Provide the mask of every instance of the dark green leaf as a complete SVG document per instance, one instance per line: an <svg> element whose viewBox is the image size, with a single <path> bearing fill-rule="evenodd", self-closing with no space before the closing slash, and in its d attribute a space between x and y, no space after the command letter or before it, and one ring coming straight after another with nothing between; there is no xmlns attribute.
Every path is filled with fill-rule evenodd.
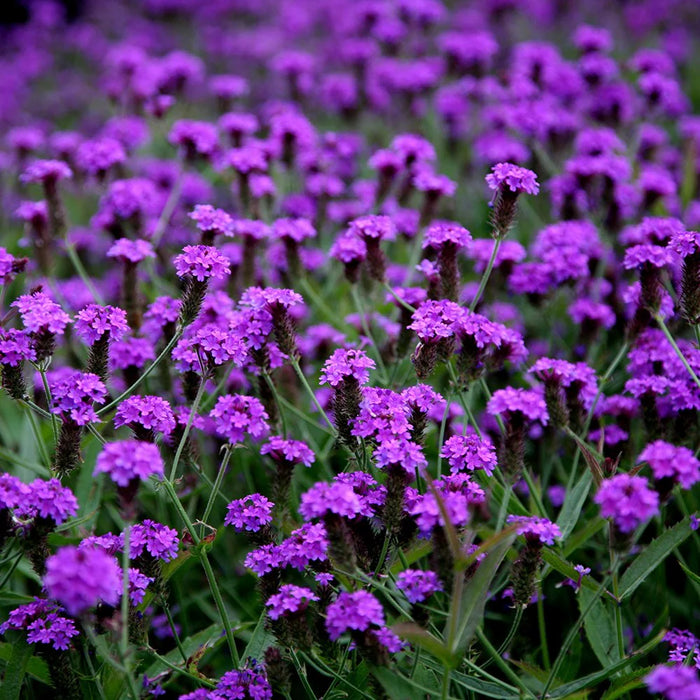
<svg viewBox="0 0 700 700"><path fill-rule="evenodd" d="M15 700L20 697L25 675L29 661L32 656L32 646L23 639L19 637L11 646L11 653L7 663L3 681L0 687L0 700Z"/></svg>
<svg viewBox="0 0 700 700"><path fill-rule="evenodd" d="M566 540L575 527L586 500L589 491L592 483L592 476L590 471L585 471L567 495L558 518L557 523L561 530L562 534L562 541Z"/></svg>
<svg viewBox="0 0 700 700"><path fill-rule="evenodd" d="M598 598L592 605L584 620L584 626L589 643L596 656L604 668L609 666L620 660L614 616L609 609L609 605ZM579 608L582 613L590 604L595 594L585 588L581 588L578 595Z"/></svg>
<svg viewBox="0 0 700 700"><path fill-rule="evenodd" d="M690 519L686 518L664 532L649 544L644 546L640 553L621 577L619 585L619 597L621 601L631 594L665 558L691 534Z"/></svg>

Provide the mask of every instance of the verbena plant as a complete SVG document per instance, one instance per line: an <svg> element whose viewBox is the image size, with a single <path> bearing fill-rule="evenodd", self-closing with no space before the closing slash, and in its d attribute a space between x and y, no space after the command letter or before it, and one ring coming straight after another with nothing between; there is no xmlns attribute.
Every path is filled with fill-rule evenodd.
<svg viewBox="0 0 700 700"><path fill-rule="evenodd" d="M57 4L33 2L27 24L3 30L2 181L0 473L0 697L134 698L164 695L185 698L631 698L648 691L673 700L700 698L700 645L694 634L698 603L698 411L700 399L700 216L697 183L700 118L693 116L693 32L700 28L697 6L646 0L635 5L416 1L126 2L88 2L74 22L65 24Z"/></svg>

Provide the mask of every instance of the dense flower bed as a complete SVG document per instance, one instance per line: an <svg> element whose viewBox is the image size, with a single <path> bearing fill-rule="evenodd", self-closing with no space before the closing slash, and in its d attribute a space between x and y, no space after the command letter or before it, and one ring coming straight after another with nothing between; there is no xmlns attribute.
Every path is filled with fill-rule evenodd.
<svg viewBox="0 0 700 700"><path fill-rule="evenodd" d="M700 433L700 165L697 63L700 6L675 0L628 2L340 0L92 0L68 23L59 3L31 1L28 23L2 29L0 311L0 659L4 697L221 699L228 698L625 698L648 692L673 700L700 698L698 625Z"/></svg>

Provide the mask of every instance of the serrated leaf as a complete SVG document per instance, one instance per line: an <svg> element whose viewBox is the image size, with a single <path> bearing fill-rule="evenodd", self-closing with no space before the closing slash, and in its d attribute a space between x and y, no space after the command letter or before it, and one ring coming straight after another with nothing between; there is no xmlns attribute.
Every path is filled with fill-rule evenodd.
<svg viewBox="0 0 700 700"><path fill-rule="evenodd" d="M261 659L263 653L267 647L274 643L275 639L267 630L265 626L266 612L263 612L260 617L253 631L251 638L248 642L241 658L244 659L250 657L250 658Z"/></svg>
<svg viewBox="0 0 700 700"><path fill-rule="evenodd" d="M645 546L620 579L619 586L619 597L621 601L631 594L638 586L642 584L653 570L666 559L666 557L692 533L689 520L686 518L664 532L649 544Z"/></svg>
<svg viewBox="0 0 700 700"><path fill-rule="evenodd" d="M562 533L562 541L566 540L573 530L579 518L589 492L593 479L592 475L590 471L585 471L567 495L558 518L557 523Z"/></svg>
<svg viewBox="0 0 700 700"><path fill-rule="evenodd" d="M620 660L615 621L602 599L597 598L590 609L584 620L584 626L587 638L593 651L600 662L602 667L605 668ZM581 588L577 596L580 611L587 609L595 595L586 588Z"/></svg>
<svg viewBox="0 0 700 700"><path fill-rule="evenodd" d="M24 680L26 673L28 664L33 652L32 647L24 638L18 638L11 646L11 653L7 663L2 685L0 687L0 700L15 700L20 697Z"/></svg>
<svg viewBox="0 0 700 700"><path fill-rule="evenodd" d="M449 663L450 657L450 652L445 646L443 642L418 625L413 623L397 623L391 628L400 638L418 645L443 663Z"/></svg>
<svg viewBox="0 0 700 700"><path fill-rule="evenodd" d="M47 665L44 660L37 656L32 656L29 660L26 669L26 675L31 677L35 680L47 685L52 685ZM0 661L7 662L11 657L13 650L13 645L9 643L3 642L0 645Z"/></svg>
<svg viewBox="0 0 700 700"><path fill-rule="evenodd" d="M458 660L462 658L470 641L483 618L485 604L490 592L490 587L497 570L515 538L515 534L511 532L508 536L503 537L501 532L497 537L502 540L488 551L487 555L479 564L474 575L465 583L460 606L460 618L453 647L450 651L454 658ZM449 619L446 624L449 625Z"/></svg>

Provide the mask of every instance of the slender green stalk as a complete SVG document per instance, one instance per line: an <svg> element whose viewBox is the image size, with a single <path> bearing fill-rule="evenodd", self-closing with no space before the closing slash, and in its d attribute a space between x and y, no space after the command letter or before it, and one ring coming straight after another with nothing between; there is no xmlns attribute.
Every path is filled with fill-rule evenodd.
<svg viewBox="0 0 700 700"><path fill-rule="evenodd" d="M198 411L206 385L206 378L202 376L195 398L191 407L187 422L177 448L169 476L169 480L173 482L177 473L177 469L195 417Z"/></svg>
<svg viewBox="0 0 700 700"><path fill-rule="evenodd" d="M680 349L665 323L659 314L655 314L654 318L671 345L674 351L697 386L700 388L700 379L690 365Z"/></svg>
<svg viewBox="0 0 700 700"><path fill-rule="evenodd" d="M302 384L319 412L329 426L333 434L336 435L336 431L335 427L330 419L327 415L309 384L299 364L298 360L295 358L289 361Z"/></svg>
<svg viewBox="0 0 700 700"><path fill-rule="evenodd" d="M534 694L530 691L517 674L513 671L505 660L500 656L495 648L491 644L485 635L481 627L477 627L476 632L476 637L488 655L501 670L522 692L524 697L531 698L535 698Z"/></svg>
<svg viewBox="0 0 700 700"><path fill-rule="evenodd" d="M28 402L23 401L19 402L24 405L27 417L28 417L32 431L36 441L38 450L45 465L49 469L51 469L51 459L45 445L31 407Z"/></svg>
<svg viewBox="0 0 700 700"><path fill-rule="evenodd" d="M84 267L77 253L73 244L66 239L64 239L64 246L70 260L77 274L92 296L96 303L102 306L105 304L104 300L93 284L91 279Z"/></svg>
<svg viewBox="0 0 700 700"><path fill-rule="evenodd" d="M287 437L287 428L286 419L283 410L279 394L268 372L263 370L262 374L267 385L273 395L277 408L278 413L282 424L283 437Z"/></svg>
<svg viewBox="0 0 700 700"><path fill-rule="evenodd" d="M150 240L154 249L157 247L171 219L175 209L179 201L185 174L184 168L181 168L179 172L156 224Z"/></svg>
<svg viewBox="0 0 700 700"><path fill-rule="evenodd" d="M236 646L231 625L218 584L218 583L207 554L203 549L200 553L200 559L208 580L209 586L221 619L225 632L234 665L237 668L240 664L240 658Z"/></svg>
<svg viewBox="0 0 700 700"><path fill-rule="evenodd" d="M449 668L444 670L443 675L442 681L441 696L441 700L448 700L449 696L450 678L451 672Z"/></svg>
<svg viewBox="0 0 700 700"><path fill-rule="evenodd" d="M372 344L376 354L378 368L382 376L381 380L384 385L388 384L388 374L378 346L375 340L369 325L367 314L357 289L357 285L351 285L351 294L361 321L363 331Z"/></svg>
<svg viewBox="0 0 700 700"><path fill-rule="evenodd" d="M40 374L46 398L47 404L51 410L53 404L52 397L47 377L45 367L37 368ZM51 420L54 438L54 444L56 444L58 440L58 420L55 414L51 413Z"/></svg>
<svg viewBox="0 0 700 700"><path fill-rule="evenodd" d="M209 517L227 470L233 451L230 445L225 446L225 454L222 462L219 468L213 487L206 505L201 521L206 524Z"/></svg>
<svg viewBox="0 0 700 700"><path fill-rule="evenodd" d="M115 399L97 412L99 416L103 416L117 406L123 400L132 394L136 389L153 371L169 353L182 336L183 330L179 329L170 341L157 357L138 379Z"/></svg>
<svg viewBox="0 0 700 700"><path fill-rule="evenodd" d="M474 311L482 296L492 272L496 259L498 253L501 246L502 240L501 238L496 238L494 244L487 266L483 274L477 291L470 305L470 311Z"/></svg>
<svg viewBox="0 0 700 700"><path fill-rule="evenodd" d="M585 619L605 590L607 585L611 578L611 574L608 574L603 581L596 592L592 597L586 608L582 611L576 623L572 626L563 643L551 669L543 690L541 694L541 700L546 700L548 691L557 677L557 674L571 645L578 634L581 627Z"/></svg>
<svg viewBox="0 0 700 700"><path fill-rule="evenodd" d="M121 632L119 646L120 656L130 687L135 685L132 673L129 655L129 607L130 603L129 592L130 537L131 533L131 523L127 522L124 528L123 533L122 568L122 594L120 611L121 613Z"/></svg>
<svg viewBox="0 0 700 700"><path fill-rule="evenodd" d="M178 650L184 662L187 663L188 659L188 656L183 646L176 626L168 603L164 601L162 605L163 610L166 617Z"/></svg>
<svg viewBox="0 0 700 700"><path fill-rule="evenodd" d="M450 402L455 392L450 391L445 399L446 403L440 425L438 443L437 478L440 478L442 474L442 449L445 435L447 419L449 415Z"/></svg>
<svg viewBox="0 0 700 700"><path fill-rule="evenodd" d="M497 652L499 656L503 656L508 649L519 627L523 615L524 607L520 605L515 608L515 613L508 634L500 646Z"/></svg>
<svg viewBox="0 0 700 700"><path fill-rule="evenodd" d="M538 625L543 663L545 670L549 671L551 668L551 663L548 645L542 592L541 585L538 585L537 606Z"/></svg>

